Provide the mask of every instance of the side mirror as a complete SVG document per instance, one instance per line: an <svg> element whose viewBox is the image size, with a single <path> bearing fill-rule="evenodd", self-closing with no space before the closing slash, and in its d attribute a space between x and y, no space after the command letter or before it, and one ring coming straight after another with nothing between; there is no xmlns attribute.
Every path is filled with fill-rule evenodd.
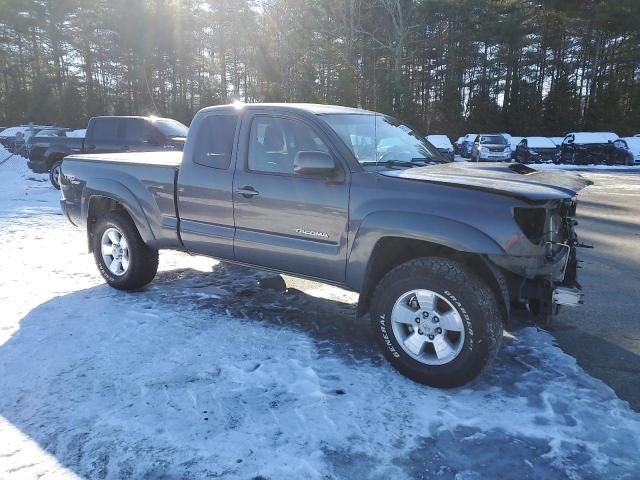
<svg viewBox="0 0 640 480"><path fill-rule="evenodd" d="M319 151L299 151L296 155L294 161L294 173L301 175L319 176L321 177L332 178L336 176L337 170L335 161L329 154Z"/></svg>

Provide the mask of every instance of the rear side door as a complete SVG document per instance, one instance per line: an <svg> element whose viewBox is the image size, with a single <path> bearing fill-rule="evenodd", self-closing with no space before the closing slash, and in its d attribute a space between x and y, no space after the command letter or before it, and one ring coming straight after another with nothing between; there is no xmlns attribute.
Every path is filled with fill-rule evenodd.
<svg viewBox="0 0 640 480"><path fill-rule="evenodd" d="M193 126L189 135L193 137L194 141L189 141L185 146L182 165L179 171L177 195L178 210L180 217L180 232L183 243L189 251L220 258L233 259L233 244L234 228L232 188L234 147L236 143L236 128L239 121L238 114L229 112L221 113L213 112L200 120L198 124Z"/></svg>
<svg viewBox="0 0 640 480"><path fill-rule="evenodd" d="M233 187L235 226L234 254L238 261L317 278L338 282L344 281L345 275L350 175L348 167L333 148L330 141L316 124L308 118L292 114L274 114L267 111L247 111L243 121L242 133L239 139L237 164ZM328 153L335 161L341 173L333 180L317 176L300 175L294 172L294 162L298 152L316 151Z"/></svg>
<svg viewBox="0 0 640 480"><path fill-rule="evenodd" d="M85 140L84 147L86 153L108 153L122 151L123 146L120 135L121 128L120 128L122 117L98 117L91 120L87 137Z"/></svg>

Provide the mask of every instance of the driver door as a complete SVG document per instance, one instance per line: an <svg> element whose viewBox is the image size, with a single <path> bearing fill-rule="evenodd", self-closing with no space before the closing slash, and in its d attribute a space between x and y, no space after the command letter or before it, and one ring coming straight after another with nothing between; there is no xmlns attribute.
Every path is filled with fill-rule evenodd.
<svg viewBox="0 0 640 480"><path fill-rule="evenodd" d="M234 254L239 261L302 275L338 282L344 281L345 277L350 177L347 167L331 148L330 143L309 120L293 115L261 113L248 111L239 146L238 163L233 183L234 217L235 221ZM338 181L316 176L307 176L294 173L294 162L297 152L319 151L330 154L344 173Z"/></svg>

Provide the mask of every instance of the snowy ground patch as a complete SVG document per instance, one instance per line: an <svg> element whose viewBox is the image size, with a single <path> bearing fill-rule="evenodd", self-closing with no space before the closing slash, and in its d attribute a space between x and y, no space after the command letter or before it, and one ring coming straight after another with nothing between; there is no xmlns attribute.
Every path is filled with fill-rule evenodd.
<svg viewBox="0 0 640 480"><path fill-rule="evenodd" d="M162 252L159 277L145 291L127 294L104 286L86 249L85 235L68 224L57 207L58 194L43 176L33 176L18 162L0 167L0 181L7 186L0 194L0 249L4 256L0 283L0 478L262 478L273 479L501 478L636 478L640 467L640 418L602 382L589 376L544 333L532 327L506 336L496 362L479 380L464 388L444 392L418 385L392 371L374 346L366 323L355 319L356 295L321 285L307 291L271 289L257 285L269 275L175 252Z"/></svg>
<svg viewBox="0 0 640 480"><path fill-rule="evenodd" d="M543 170L563 170L586 171L609 171L614 172L618 171L623 172L636 172L640 171L640 164L632 165L606 165L602 164L582 165L561 164L547 163L531 163L533 164L526 164L532 168ZM470 160L459 155L455 155L454 161L459 162L470 162Z"/></svg>
<svg viewBox="0 0 640 480"><path fill-rule="evenodd" d="M532 168L548 170L564 170L587 171L604 171L617 172L615 171L624 172L635 172L640 171L640 164L634 165L607 165L603 164L583 165L556 164L550 163L546 163L544 164L529 164Z"/></svg>

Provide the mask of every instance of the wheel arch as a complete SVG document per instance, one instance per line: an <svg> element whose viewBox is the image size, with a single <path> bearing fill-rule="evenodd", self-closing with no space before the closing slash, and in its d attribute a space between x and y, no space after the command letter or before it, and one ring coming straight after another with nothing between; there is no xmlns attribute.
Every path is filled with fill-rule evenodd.
<svg viewBox="0 0 640 480"><path fill-rule="evenodd" d="M435 257L450 258L461 262L487 283L496 297L505 319L508 320L510 315L510 298L506 280L500 269L494 265L483 255L458 251L445 246L426 241L414 240L398 237L385 237L378 242L368 265L363 287L360 293L357 310L358 317L368 313L376 286L388 271L406 262L423 257Z"/></svg>
<svg viewBox="0 0 640 480"><path fill-rule="evenodd" d="M72 153L70 151L57 148L50 148L45 152L44 157L46 160L47 168L50 169L56 161L62 161L64 158Z"/></svg>
<svg viewBox="0 0 640 480"><path fill-rule="evenodd" d="M81 212L82 217L86 219L87 240L88 244L89 252L93 251L92 242L95 226L98 219L112 211L118 211L123 212L130 217L144 242L147 244L155 239L148 221L138 200L123 186L114 182L109 182L114 184L109 189L109 193L102 191L85 191L83 195L87 199L82 202L84 212ZM118 185L116 189L112 187Z"/></svg>
<svg viewBox="0 0 640 480"><path fill-rule="evenodd" d="M509 297L506 283L500 270L487 259L487 255L505 255L504 249L493 239L473 227L453 220L427 215L404 214L396 212L383 212L374 214L364 220L355 237L347 265L346 282L351 289L360 293L358 308L358 316L365 314L369 309L373 291L386 272L399 265L415 258L433 256L452 258L461 261L487 282L495 294L507 318L509 314Z"/></svg>

